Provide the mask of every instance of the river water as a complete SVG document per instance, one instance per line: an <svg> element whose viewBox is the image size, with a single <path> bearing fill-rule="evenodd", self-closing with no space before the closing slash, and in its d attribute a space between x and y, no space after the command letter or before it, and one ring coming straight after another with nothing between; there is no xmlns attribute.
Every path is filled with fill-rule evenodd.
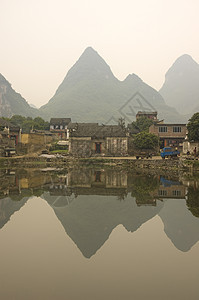
<svg viewBox="0 0 199 300"><path fill-rule="evenodd" d="M179 177L144 174L132 171L105 169L75 169L69 170L0 170L0 300L7 300L66 300L120 300L136 300L149 299L168 300L199 299L199 179L192 177Z"/></svg>

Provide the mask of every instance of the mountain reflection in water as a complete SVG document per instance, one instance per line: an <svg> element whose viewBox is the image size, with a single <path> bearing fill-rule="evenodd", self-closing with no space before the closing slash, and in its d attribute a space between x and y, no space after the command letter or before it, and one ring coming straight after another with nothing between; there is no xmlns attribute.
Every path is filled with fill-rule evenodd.
<svg viewBox="0 0 199 300"><path fill-rule="evenodd" d="M160 176L147 176L124 170L100 169L74 169L70 170L45 172L38 170L1 170L0 175L1 184L0 187L0 229L7 223L14 212L20 210L30 197L35 196L45 199L52 208L67 233L77 246L85 257L90 258L105 242L109 237L114 228L121 224L130 232L134 232L143 224L158 214L164 224L164 231L176 248L182 251L189 251L193 245L199 241L199 183L195 180L189 180L174 178L167 178Z"/></svg>

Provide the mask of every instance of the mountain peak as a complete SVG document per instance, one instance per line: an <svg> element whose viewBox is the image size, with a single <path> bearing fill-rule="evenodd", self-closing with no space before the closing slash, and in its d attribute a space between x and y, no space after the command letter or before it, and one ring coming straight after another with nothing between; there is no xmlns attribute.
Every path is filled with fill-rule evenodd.
<svg viewBox="0 0 199 300"><path fill-rule="evenodd" d="M186 54L185 54L176 59L176 60L168 71L166 75L167 75L172 72L177 72L182 70L184 71L188 71L188 72L195 69L199 67L197 63L190 55Z"/></svg>
<svg viewBox="0 0 199 300"><path fill-rule="evenodd" d="M135 74L133 73L131 74L130 74L126 77L124 81L125 83L130 82L143 82L141 78Z"/></svg>
<svg viewBox="0 0 199 300"><path fill-rule="evenodd" d="M159 92L163 97L168 105L174 106L180 113L187 114L191 113L191 108L195 108L198 103L199 95L198 87L199 77L199 65L189 54L184 54L177 59L170 68L167 72L165 76L165 81L162 87Z"/></svg>
<svg viewBox="0 0 199 300"><path fill-rule="evenodd" d="M177 58L176 63L177 61L180 62L184 61L187 62L195 62L192 57L188 54L185 54L181 55L181 56Z"/></svg>
<svg viewBox="0 0 199 300"><path fill-rule="evenodd" d="M98 80L104 80L102 81L112 80L114 81L118 79L116 79L107 63L104 60L92 47L87 47L77 61L73 66L68 72L65 78L61 84L56 92L56 94L62 93L70 84L74 85L74 82L79 85L81 81L82 82L87 82L87 85Z"/></svg>
<svg viewBox="0 0 199 300"><path fill-rule="evenodd" d="M85 65L90 66L91 68L95 67L99 67L99 66L110 69L110 68L104 60L98 53L99 52L95 51L92 47L87 47L82 54L76 63L73 67L72 69L76 66L81 67L82 65L85 69Z"/></svg>
<svg viewBox="0 0 199 300"><path fill-rule="evenodd" d="M57 117L64 117L67 113L74 121L81 122L94 122L103 123L112 122L113 119L117 120L120 116L120 110L122 106L124 106L128 115L129 115L129 106L125 104L127 100L139 91L142 95L152 107L156 107L157 111L159 107L159 114L161 117L166 110L168 116L167 120L175 115L176 120L181 118L177 113L170 110L165 104L161 96L152 88L143 82L137 75L133 74L129 75L124 81L119 81L113 74L110 68L103 58L91 47L87 47L77 61L69 71L57 90L54 96L50 99L48 103L40 108L41 111L49 116L49 118L53 115ZM142 108L144 104L139 101L139 99L133 99L135 108L135 111ZM134 115L133 114L129 122L134 120ZM138 100L139 107L136 105Z"/></svg>
<svg viewBox="0 0 199 300"><path fill-rule="evenodd" d="M90 46L88 47L84 50L84 51L82 55L84 54L88 54L86 53L91 54L95 54L99 55L95 49L94 49Z"/></svg>

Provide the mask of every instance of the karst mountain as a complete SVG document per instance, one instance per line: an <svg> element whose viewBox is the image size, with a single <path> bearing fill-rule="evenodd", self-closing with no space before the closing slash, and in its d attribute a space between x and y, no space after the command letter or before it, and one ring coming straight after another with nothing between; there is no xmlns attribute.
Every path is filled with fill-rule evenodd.
<svg viewBox="0 0 199 300"><path fill-rule="evenodd" d="M191 115L195 112L199 111L199 64L195 61L193 59L190 55L185 54L178 58L167 72L165 76L165 81L162 87L159 92L162 96L167 104L175 107L178 112L185 115Z"/></svg>
<svg viewBox="0 0 199 300"><path fill-rule="evenodd" d="M118 80L113 74L109 66L99 54L92 48L88 47L82 54L79 59L69 71L63 81L58 88L55 94L48 103L40 108L40 111L45 114L48 118L52 117L71 117L74 122L92 122L107 123L112 119L116 120L121 117L126 118L128 122L135 120L135 113L140 110L158 111L159 118L169 122L181 122L185 119L174 109L166 105L162 96L154 89L142 81L139 77L134 74L128 75L124 81Z"/></svg>
<svg viewBox="0 0 199 300"><path fill-rule="evenodd" d="M0 117L6 117L10 118L14 115L19 115L32 117L36 117L41 114L38 110L30 106L24 98L18 93L13 89L11 85L1 73L0 75Z"/></svg>
<svg viewBox="0 0 199 300"><path fill-rule="evenodd" d="M40 116L48 120L52 117L68 117L72 118L73 122L88 122L111 123L112 120L116 121L121 117L125 118L128 123L135 120L135 116L138 110L153 111L158 111L158 119L163 119L167 122L178 123L185 123L192 114L199 110L199 65L188 55L184 55L178 58L166 74L165 82L159 92L154 89L145 83L137 75L133 74L128 75L125 80L121 81L116 78L112 72L109 66L104 60L92 47L88 47L68 72L52 98L48 102L39 109L30 106L24 98L12 88L11 84L0 74L0 117L10 117L15 114L33 117Z"/></svg>

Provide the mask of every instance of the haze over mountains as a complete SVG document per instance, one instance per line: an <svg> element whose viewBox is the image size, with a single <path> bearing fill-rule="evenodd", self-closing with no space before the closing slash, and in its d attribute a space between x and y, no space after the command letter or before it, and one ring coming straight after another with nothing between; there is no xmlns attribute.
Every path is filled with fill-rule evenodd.
<svg viewBox="0 0 199 300"><path fill-rule="evenodd" d="M162 87L159 92L163 97L166 103L175 107L179 113L184 114L191 114L191 115L195 112L199 110L199 64L195 62L191 56L185 54L178 58L171 67L168 71L165 76L165 81Z"/></svg>
<svg viewBox="0 0 199 300"><path fill-rule="evenodd" d="M52 117L71 117L74 122L93 122L106 123L113 119L115 121L122 116L128 123L135 120L135 115L138 110L158 111L158 115L159 119L163 119L167 122L179 123L186 122L193 113L199 110L199 65L188 55L180 56L166 74L165 82L159 92L154 89L145 83L136 74L131 74L123 81L118 80L114 75L108 65L93 48L88 47L69 71L53 97L43 106L39 110L33 107L19 94L13 90L10 83L0 74L0 116L9 117L16 114L33 117L40 116L48 120Z"/></svg>
<svg viewBox="0 0 199 300"><path fill-rule="evenodd" d="M24 98L12 88L10 83L6 80L4 76L0 74L0 117L11 117L14 115L20 115L33 117L37 117L38 115L38 110L34 108L30 107L30 106Z"/></svg>
<svg viewBox="0 0 199 300"><path fill-rule="evenodd" d="M132 122L135 118L135 115L138 110L157 110L160 117L172 122L175 118L175 121L180 122L184 120L174 109L166 105L163 98L157 91L146 84L137 76L134 74L130 75L123 81L119 81L113 74L110 68L100 55L95 50L90 47L88 47L75 64L69 71L53 97L48 103L40 108L40 111L49 117L53 115L53 114L60 117L69 116L75 121L86 122L106 122L113 117L117 120L121 115L120 109L126 104L124 115L129 117ZM136 96L129 104L128 101L135 94L138 93L145 98L137 100Z"/></svg>

